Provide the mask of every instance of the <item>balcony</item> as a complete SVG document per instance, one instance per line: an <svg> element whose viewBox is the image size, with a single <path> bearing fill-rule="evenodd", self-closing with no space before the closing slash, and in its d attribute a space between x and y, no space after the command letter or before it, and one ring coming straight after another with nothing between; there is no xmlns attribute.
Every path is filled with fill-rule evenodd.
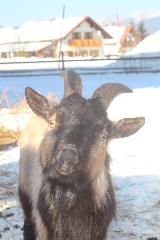
<svg viewBox="0 0 160 240"><path fill-rule="evenodd" d="M102 40L100 39L73 39L69 41L69 46L72 47L98 47L102 46Z"/></svg>

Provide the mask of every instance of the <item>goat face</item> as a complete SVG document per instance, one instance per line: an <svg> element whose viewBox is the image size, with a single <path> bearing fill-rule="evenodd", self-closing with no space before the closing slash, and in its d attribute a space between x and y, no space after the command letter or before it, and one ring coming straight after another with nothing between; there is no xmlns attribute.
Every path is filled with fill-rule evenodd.
<svg viewBox="0 0 160 240"><path fill-rule="evenodd" d="M110 139L128 136L134 133L144 124L144 118L123 119L116 123L114 123L107 119L106 110L113 98L121 93L132 92L129 88L120 84L105 84L96 90L91 99L84 99L81 95L81 83L79 75L71 71L64 73L65 81L65 96L58 106L51 105L46 98L42 96L30 88L26 88L26 98L31 109L38 115L47 121L49 127L42 141L40 150L41 152L41 164L46 178L51 181L54 180L58 181L64 184L73 184L80 187L85 187L86 184L91 181L102 171L107 160L106 156L107 144Z"/></svg>

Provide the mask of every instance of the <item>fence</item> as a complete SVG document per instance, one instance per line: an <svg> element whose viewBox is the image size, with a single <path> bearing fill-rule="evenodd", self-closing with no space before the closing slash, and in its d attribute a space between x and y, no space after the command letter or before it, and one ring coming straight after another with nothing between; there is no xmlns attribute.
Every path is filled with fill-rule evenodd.
<svg viewBox="0 0 160 240"><path fill-rule="evenodd" d="M105 58L92 58L88 59L84 58L83 59L73 58L64 58L62 54L61 59L47 60L44 59L40 60L34 60L28 59L24 61L13 61L13 59L6 60L0 63L0 77L10 76L14 76L15 74L19 76L23 75L36 75L34 74L43 75L55 75L60 74L61 71L68 68L72 69L77 70L82 74L96 74L119 73L127 73L125 74L134 73L160 73L160 56L156 56L127 57L123 57L119 58L115 57Z"/></svg>

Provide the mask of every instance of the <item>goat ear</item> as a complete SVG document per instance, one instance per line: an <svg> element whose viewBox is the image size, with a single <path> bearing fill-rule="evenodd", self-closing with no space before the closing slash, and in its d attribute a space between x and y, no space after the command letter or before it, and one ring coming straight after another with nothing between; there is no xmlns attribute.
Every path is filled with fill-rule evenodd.
<svg viewBox="0 0 160 240"><path fill-rule="evenodd" d="M119 138L127 137L135 133L143 126L145 122L145 118L141 117L137 117L139 118L127 118L121 119L121 120L117 122L112 124L109 130L109 137L110 139Z"/></svg>
<svg viewBox="0 0 160 240"><path fill-rule="evenodd" d="M34 113L41 117L45 118L47 121L50 115L50 108L48 100L43 96L36 92L36 91L29 87L28 87L26 88L25 89L25 96L28 104Z"/></svg>

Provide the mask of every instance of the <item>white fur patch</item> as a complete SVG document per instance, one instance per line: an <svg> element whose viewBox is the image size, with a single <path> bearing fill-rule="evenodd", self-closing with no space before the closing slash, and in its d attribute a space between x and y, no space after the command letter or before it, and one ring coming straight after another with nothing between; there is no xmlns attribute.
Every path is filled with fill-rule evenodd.
<svg viewBox="0 0 160 240"><path fill-rule="evenodd" d="M96 178L93 182L93 187L95 199L97 206L98 207L103 207L103 206L106 202L106 196L108 189L108 185L106 173L106 169L104 167L103 170L98 174Z"/></svg>

